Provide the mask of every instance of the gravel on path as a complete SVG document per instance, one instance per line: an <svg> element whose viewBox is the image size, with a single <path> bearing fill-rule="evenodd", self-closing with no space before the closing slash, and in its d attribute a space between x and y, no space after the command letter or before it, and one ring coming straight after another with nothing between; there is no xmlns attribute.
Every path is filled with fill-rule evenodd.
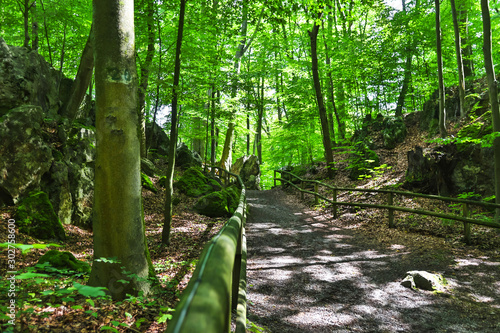
<svg viewBox="0 0 500 333"><path fill-rule="evenodd" d="M403 246L378 246L355 228L333 220L302 204L297 198L277 189L266 191L248 191L249 216L246 228L248 244L247 278L248 288L248 317L250 321L272 333L301 332L500 332L498 312L485 313L467 303L463 304L451 292L436 293L406 288L400 285L406 271L427 268L426 263ZM496 274L492 281L496 296L488 301L498 310L500 306L500 285ZM469 282L448 277L449 288L461 289L471 283L473 276L469 276ZM443 268L449 273L450 267Z"/></svg>

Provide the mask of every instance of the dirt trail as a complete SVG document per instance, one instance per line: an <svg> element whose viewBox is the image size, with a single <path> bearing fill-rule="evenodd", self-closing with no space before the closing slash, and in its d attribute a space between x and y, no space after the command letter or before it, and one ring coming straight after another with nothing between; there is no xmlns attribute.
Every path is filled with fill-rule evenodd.
<svg viewBox="0 0 500 333"><path fill-rule="evenodd" d="M358 230L338 221L330 220L303 205L296 198L277 189L267 191L248 191L249 217L247 224L248 254L248 319L273 333L296 332L500 332L499 314L500 302L499 262L483 259L458 259L446 253L422 253L399 244L379 244ZM450 292L439 294L423 291L415 291L403 287L399 284L406 271L423 269L441 273L448 279ZM475 276L482 276L480 283L476 283Z"/></svg>

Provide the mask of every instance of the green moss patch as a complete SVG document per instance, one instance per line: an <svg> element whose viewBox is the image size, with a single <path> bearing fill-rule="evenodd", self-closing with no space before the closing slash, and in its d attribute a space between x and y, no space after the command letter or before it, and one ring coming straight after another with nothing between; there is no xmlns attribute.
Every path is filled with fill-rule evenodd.
<svg viewBox="0 0 500 333"><path fill-rule="evenodd" d="M220 190L220 185L214 180L210 179L203 174L200 169L195 167L191 167L183 174L179 181L175 183L175 187L179 189L180 192L185 194L191 197L199 197L207 194L214 191Z"/></svg>
<svg viewBox="0 0 500 333"><path fill-rule="evenodd" d="M57 250L50 250L41 257L38 262L39 265L42 265L47 262L49 266L56 268L60 271L68 271L68 273L75 272L86 273L90 273L91 269L90 265L83 261L77 260L71 252L61 252Z"/></svg>
<svg viewBox="0 0 500 333"><path fill-rule="evenodd" d="M30 195L21 202L16 213L16 220L20 231L39 239L53 239L64 240L66 237L64 229L52 206L46 193L41 191L30 192Z"/></svg>
<svg viewBox="0 0 500 333"><path fill-rule="evenodd" d="M211 217L229 217L234 213L238 206L239 202L240 190L234 185L231 186L220 191L216 191L204 196L198 200L194 207L194 209L199 213Z"/></svg>
<svg viewBox="0 0 500 333"><path fill-rule="evenodd" d="M157 193L157 189L154 186L151 180L146 174L141 172L141 183L142 187L155 193Z"/></svg>

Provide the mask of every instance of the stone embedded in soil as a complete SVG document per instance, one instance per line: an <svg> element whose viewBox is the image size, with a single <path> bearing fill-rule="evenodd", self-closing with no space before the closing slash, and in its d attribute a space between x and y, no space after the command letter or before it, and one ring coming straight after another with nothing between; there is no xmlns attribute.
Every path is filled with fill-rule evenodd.
<svg viewBox="0 0 500 333"><path fill-rule="evenodd" d="M404 279L401 283L404 287L415 289L420 289L432 291L442 289L445 283L444 279L441 275L435 274L430 273L425 271L409 271Z"/></svg>

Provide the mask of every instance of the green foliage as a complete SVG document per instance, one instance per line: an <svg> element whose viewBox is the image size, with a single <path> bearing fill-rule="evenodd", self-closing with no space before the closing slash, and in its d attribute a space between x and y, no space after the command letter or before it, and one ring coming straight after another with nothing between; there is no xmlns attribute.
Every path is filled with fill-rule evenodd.
<svg viewBox="0 0 500 333"><path fill-rule="evenodd" d="M354 147L354 149L351 153L349 157L349 164L347 168L351 170L349 176L353 181L359 179L361 175L366 175L369 171L379 166L379 157L373 150L369 149L367 145L363 142L357 142Z"/></svg>
<svg viewBox="0 0 500 333"><path fill-rule="evenodd" d="M24 255L31 251L29 250L36 249L44 249L50 247L61 247L61 245L53 243L47 244L21 244L13 243L15 244L7 243L0 243L0 248L6 248L13 247L21 250L21 253Z"/></svg>

